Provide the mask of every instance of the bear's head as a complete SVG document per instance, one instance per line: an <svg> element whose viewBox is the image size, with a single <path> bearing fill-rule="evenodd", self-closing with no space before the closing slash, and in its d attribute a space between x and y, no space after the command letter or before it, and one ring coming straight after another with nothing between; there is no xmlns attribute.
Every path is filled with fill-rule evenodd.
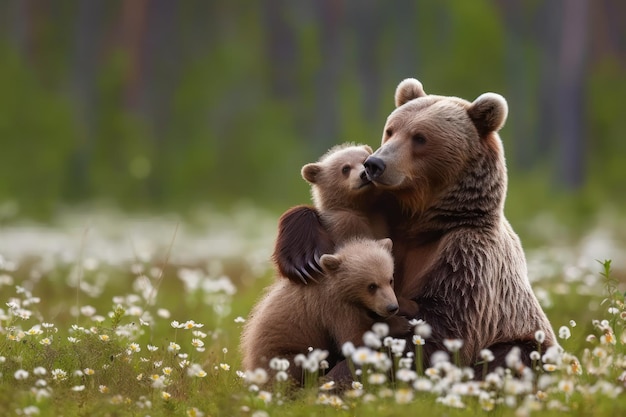
<svg viewBox="0 0 626 417"><path fill-rule="evenodd" d="M398 85L395 95L396 108L387 119L383 132L382 146L365 161L367 177L379 188L390 190L409 211L418 212L427 208L439 196L462 181L481 180L469 178L475 174L471 172L487 158L495 159L497 169L504 172L504 163L500 140L496 132L504 125L508 111L507 103L503 97L494 93L485 93L472 102L455 97L429 95L425 93L421 83L414 79L406 79ZM498 178L496 183L505 184L506 178ZM475 189L486 184L474 184Z"/></svg>
<svg viewBox="0 0 626 417"><path fill-rule="evenodd" d="M318 162L304 165L301 171L302 177L312 185L312 198L317 208L322 211L331 209L344 208L361 208L377 194L371 183L365 176L363 163L372 153L371 147L366 145L342 144L335 146L323 155Z"/></svg>
<svg viewBox="0 0 626 417"><path fill-rule="evenodd" d="M391 239L385 239L377 240L361 238L346 241L334 254L326 254L321 256L320 263L332 284L332 290L343 300L364 309L373 318L385 318L396 314L399 309L398 302L393 289L394 279L393 280L394 265L391 253L392 243Z"/></svg>

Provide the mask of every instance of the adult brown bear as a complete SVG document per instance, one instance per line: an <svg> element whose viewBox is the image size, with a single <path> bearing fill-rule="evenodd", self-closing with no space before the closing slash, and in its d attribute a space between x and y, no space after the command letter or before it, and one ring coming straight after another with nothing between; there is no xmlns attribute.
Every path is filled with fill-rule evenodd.
<svg viewBox="0 0 626 417"><path fill-rule="evenodd" d="M502 145L498 133L506 120L508 108L503 96L487 92L471 102L455 97L427 95L418 80L406 79L398 85L395 95L396 108L388 117L383 133L382 146L365 161L367 177L383 192L379 206L385 212L394 247L396 291L400 296L416 300L420 308L414 318L423 319L432 326L432 334L424 346L425 360L436 350L445 350L444 339L462 339L464 343L460 353L462 364L471 366L480 361L479 352L488 347L496 357L489 368L504 364L505 355L515 346L520 347L522 362L530 364L529 354L539 347L534 335L540 330L546 336L540 343L542 352L556 343L552 328L533 292L527 277L526 261L519 239L504 216L507 175ZM316 258L333 246L329 236L319 222L315 209L300 207L281 219L274 257L281 274L297 281L299 275L316 275ZM293 246L293 236L307 237Z"/></svg>

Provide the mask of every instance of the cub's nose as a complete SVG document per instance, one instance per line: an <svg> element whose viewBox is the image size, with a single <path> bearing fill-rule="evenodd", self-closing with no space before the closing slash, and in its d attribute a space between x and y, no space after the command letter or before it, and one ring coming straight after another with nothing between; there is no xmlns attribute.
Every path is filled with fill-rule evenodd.
<svg viewBox="0 0 626 417"><path fill-rule="evenodd" d="M377 157L373 156L369 156L364 162L365 170L367 177L371 181L379 177L385 170L386 166L383 160Z"/></svg>
<svg viewBox="0 0 626 417"><path fill-rule="evenodd" d="M399 310L399 306L396 304L390 304L387 306L387 310L390 315L396 314Z"/></svg>

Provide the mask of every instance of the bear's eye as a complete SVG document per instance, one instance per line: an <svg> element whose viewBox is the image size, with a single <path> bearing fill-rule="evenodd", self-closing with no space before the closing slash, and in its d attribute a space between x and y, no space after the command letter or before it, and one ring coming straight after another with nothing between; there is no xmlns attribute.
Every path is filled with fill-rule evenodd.
<svg viewBox="0 0 626 417"><path fill-rule="evenodd" d="M350 165L344 165L341 171L343 175L348 175L351 169Z"/></svg>
<svg viewBox="0 0 626 417"><path fill-rule="evenodd" d="M393 133L392 129L386 129L385 133L387 137L391 137L393 134Z"/></svg>
<svg viewBox="0 0 626 417"><path fill-rule="evenodd" d="M420 133L413 135L412 139L414 143L421 145L425 144L426 143L426 139L425 136Z"/></svg>
<svg viewBox="0 0 626 417"><path fill-rule="evenodd" d="M378 289L378 285L377 285L373 283L368 286L368 291L372 293L373 293Z"/></svg>
<svg viewBox="0 0 626 417"><path fill-rule="evenodd" d="M391 287L393 287L394 281L393 279L390 279L389 283Z"/></svg>

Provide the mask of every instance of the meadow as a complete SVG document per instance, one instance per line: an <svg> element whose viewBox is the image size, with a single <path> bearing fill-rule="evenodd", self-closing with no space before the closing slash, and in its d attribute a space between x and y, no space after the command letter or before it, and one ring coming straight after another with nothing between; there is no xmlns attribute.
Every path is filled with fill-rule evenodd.
<svg viewBox="0 0 626 417"><path fill-rule="evenodd" d="M351 361L363 366L351 388L340 394L332 384L317 384L315 376L324 372L324 355L314 350L302 361L309 375L306 389L291 392L283 381L269 381L263 372L241 373L238 344L243 321L264 287L275 279L270 260L278 216L255 208L240 207L227 214L205 209L187 217L68 212L49 225L16 222L0 225L0 415L79 416L393 416L414 414L460 416L483 414L502 416L586 415L613 416L626 412L626 308L624 300L626 224L605 212L588 228L574 234L549 216L539 216L518 228L524 242L532 285L558 336L563 351L536 352L533 369L523 367L513 353L507 360L507 368L487 375L483 380L474 380L470 371L457 366L454 353L460 341L449 341L449 350L425 369L414 364L422 343L428 343L428 326L418 323L412 353L402 356L402 343L387 337L384 328L375 328L363 349L345 349Z"/></svg>

